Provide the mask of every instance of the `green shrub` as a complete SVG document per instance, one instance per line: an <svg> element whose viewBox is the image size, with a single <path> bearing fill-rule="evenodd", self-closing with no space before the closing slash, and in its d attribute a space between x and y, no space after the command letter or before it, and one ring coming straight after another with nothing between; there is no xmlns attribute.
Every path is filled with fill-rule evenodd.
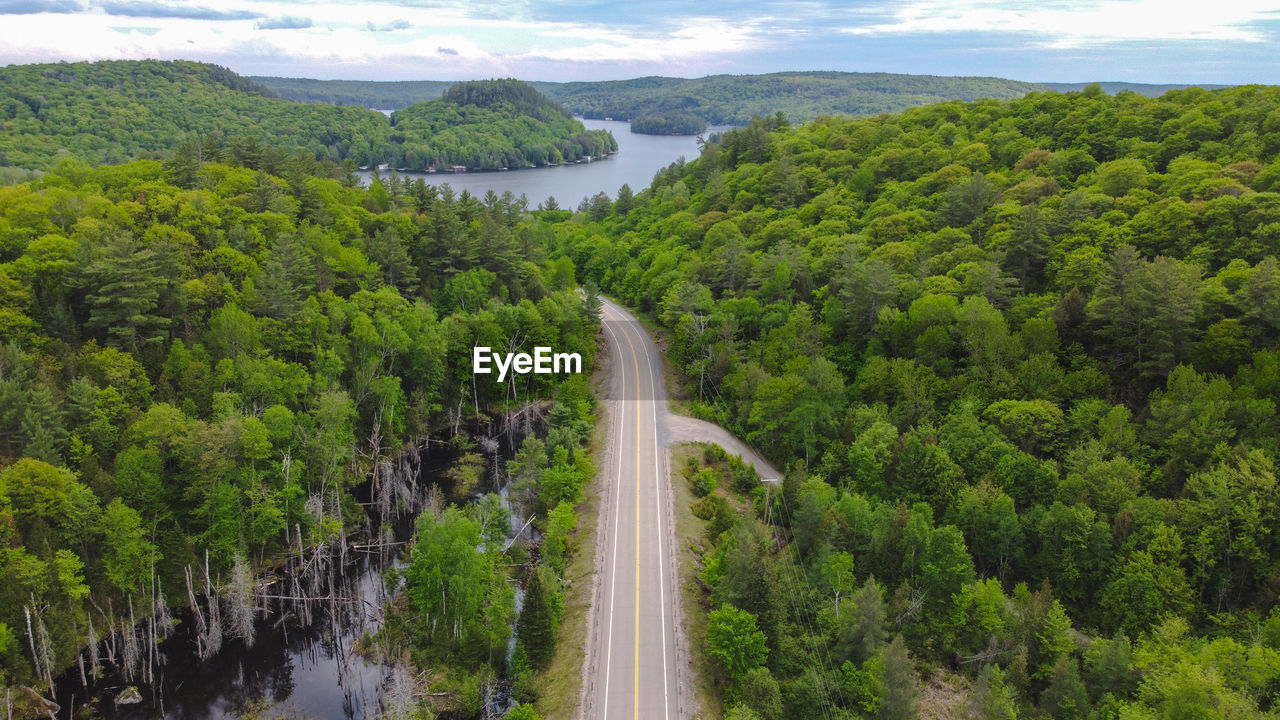
<svg viewBox="0 0 1280 720"><path fill-rule="evenodd" d="M709 469L704 469L699 471L692 477L691 481L692 489L695 495L700 498L709 495L715 488L717 484L717 479L715 473Z"/></svg>

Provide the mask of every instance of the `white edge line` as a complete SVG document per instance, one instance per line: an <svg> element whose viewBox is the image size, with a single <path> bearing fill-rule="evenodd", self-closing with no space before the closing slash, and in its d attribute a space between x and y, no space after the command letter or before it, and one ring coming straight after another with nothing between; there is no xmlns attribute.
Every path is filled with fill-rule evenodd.
<svg viewBox="0 0 1280 720"><path fill-rule="evenodd" d="M616 593L616 581L617 569L616 564L619 515L619 504L622 467L620 449L622 435L625 424L625 414L621 411L625 388L625 374L619 373L619 393L617 414L619 418L618 440L613 454L617 464L616 482L613 491L615 501L613 547L610 571L610 606L608 640L606 652L606 670L602 717L607 717L611 668L614 607L614 600ZM606 324L605 329L611 339L611 344L620 356L620 349L613 332Z"/></svg>

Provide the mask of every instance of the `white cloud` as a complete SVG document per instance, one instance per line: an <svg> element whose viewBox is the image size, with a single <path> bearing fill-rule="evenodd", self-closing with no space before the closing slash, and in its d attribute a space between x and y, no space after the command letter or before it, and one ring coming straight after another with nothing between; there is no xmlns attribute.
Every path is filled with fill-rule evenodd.
<svg viewBox="0 0 1280 720"><path fill-rule="evenodd" d="M1258 24L1268 20L1280 20L1280 3L1275 0L1232 0L1214 3L1197 0L1092 0L1085 2L999 2L991 0L935 0L910 3L887 13L887 18L843 28L842 32L855 35L946 33L992 33L1023 34L1042 38L1037 44L1054 48L1068 48L1118 42L1199 40L1257 43L1268 39Z"/></svg>
<svg viewBox="0 0 1280 720"><path fill-rule="evenodd" d="M1176 0L768 0L755 3L707 3L682 6L671 0L647 0L640 6L605 7L596 0L548 5L542 0L495 0L481 5L468 0L367 1L355 5L339 0L223 0L213 5L191 0L0 0L0 32L0 63L103 59L180 58L216 62L245 73L380 79L514 75L534 79L595 79L656 73L685 75L804 68L867 70L886 64L907 72L950 70L959 51L968 62L991 46L1020 53L1018 61L986 71L1013 76L1026 72L1025 60L1077 67L1086 53L1089 67L1119 63L1124 42L1140 48L1150 65L1172 66L1185 61L1202 68L1223 54L1271 41L1280 23L1280 0L1229 0L1217 4ZM1247 64L1254 76L1277 63L1257 52ZM146 18L145 32L109 8ZM1193 61L1181 56L1186 40L1200 41ZM1225 78L1241 61L1235 59L1219 74ZM902 60L932 53L932 60Z"/></svg>
<svg viewBox="0 0 1280 720"><path fill-rule="evenodd" d="M593 24L476 17L454 8L430 8L367 4L354 14L350 5L329 1L305 4L305 18L297 17L301 6L282 0L249 3L241 0L222 6L248 15L250 9L264 19L199 19L179 14L147 20L152 33L110 31L120 20L99 10L65 14L8 15L0 41L0 62L43 62L61 60L176 58L215 61L246 73L261 72L273 64L306 68L305 75L323 77L376 77L390 79L394 76L455 77L526 73L520 69L537 67L539 76L555 65L650 63L678 65L699 59L721 57L764 45L761 34L745 24L731 24L715 18L683 19L669 31L605 27ZM393 32L369 32L369 28L397 30Z"/></svg>
<svg viewBox="0 0 1280 720"><path fill-rule="evenodd" d="M713 18L689 18L682 21L684 25L666 34L634 35L590 27L576 27L546 32L548 37L577 37L593 41L582 45L570 44L552 48L536 48L514 56L519 59L540 59L571 62L674 62L713 55L736 53L763 46L763 40L753 26L743 23L729 23Z"/></svg>

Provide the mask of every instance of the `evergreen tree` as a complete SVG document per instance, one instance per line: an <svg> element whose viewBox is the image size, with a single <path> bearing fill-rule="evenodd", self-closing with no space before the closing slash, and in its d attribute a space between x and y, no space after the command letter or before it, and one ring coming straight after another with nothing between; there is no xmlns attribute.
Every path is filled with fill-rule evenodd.
<svg viewBox="0 0 1280 720"><path fill-rule="evenodd" d="M1061 656L1054 666L1049 678L1048 685L1041 694L1040 707L1046 714L1058 720L1084 720L1088 715L1090 707L1087 690L1080 677L1075 659L1068 656Z"/></svg>
<svg viewBox="0 0 1280 720"><path fill-rule="evenodd" d="M778 684L767 667L757 667L748 671L734 684L732 694L738 701L755 712L764 720L782 720L784 713L780 688Z"/></svg>
<svg viewBox="0 0 1280 720"><path fill-rule="evenodd" d="M411 295L419 283L418 271L398 234L393 229L384 229L374 234L366 243L367 253L371 261L378 264L384 281L407 295Z"/></svg>
<svg viewBox="0 0 1280 720"><path fill-rule="evenodd" d="M630 213L635 204L634 194L630 185L624 183L618 190L616 199L613 206L616 214L624 217Z"/></svg>
<svg viewBox="0 0 1280 720"><path fill-rule="evenodd" d="M1007 247L1007 256L1018 275L1019 282L1025 291L1028 287L1028 279L1032 276L1032 272L1042 265L1046 257L1049 243L1044 231L1044 227L1037 204L1032 203L1024 206L1015 219Z"/></svg>
<svg viewBox="0 0 1280 720"><path fill-rule="evenodd" d="M1100 281L1094 295L1087 305L1087 314L1096 328L1107 358L1116 370L1130 370L1144 366L1149 343L1149 330L1144 299L1143 286L1147 269L1145 263L1134 246L1124 245L1112 254L1109 268Z"/></svg>
<svg viewBox="0 0 1280 720"><path fill-rule="evenodd" d="M860 664L875 654L883 645L887 637L887 609L881 588L874 578L869 576L865 583L850 599L842 613L842 627L840 637L840 654Z"/></svg>
<svg viewBox="0 0 1280 720"><path fill-rule="evenodd" d="M890 644L884 647L878 654L879 674L877 678L879 691L879 708L876 716L878 720L907 720L915 717L915 708L919 693L919 681L911 659L901 635L897 635Z"/></svg>
<svg viewBox="0 0 1280 720"><path fill-rule="evenodd" d="M1118 631L1111 639L1100 638L1093 641L1086 654L1086 663L1088 684L1091 694L1095 700L1108 693L1118 697L1126 697L1136 686L1139 676L1138 670L1133 667L1132 648L1129 637Z"/></svg>
<svg viewBox="0 0 1280 720"><path fill-rule="evenodd" d="M524 603L518 619L517 638L535 668L543 668L551 661L555 651L555 622L550 603L549 593L542 580L543 571L539 568L534 568L525 589Z"/></svg>
<svg viewBox="0 0 1280 720"><path fill-rule="evenodd" d="M301 309L308 288L314 287L317 281L313 255L301 237L290 234L278 238L272 251L263 265L255 286L258 296L258 311L273 318L286 322L294 318Z"/></svg>
<svg viewBox="0 0 1280 720"><path fill-rule="evenodd" d="M980 671L970 699L969 717L973 720L1017 720L1018 716L1016 704L1009 689L1004 682L1005 675L998 665L988 664Z"/></svg>
<svg viewBox="0 0 1280 720"><path fill-rule="evenodd" d="M155 314L160 293L167 281L160 273L159 263L153 251L145 247L128 231L110 232L101 239L103 243L96 256L83 270L82 286L87 289L90 308L88 327L104 330L108 342L136 354L142 347L163 341L170 319Z"/></svg>
<svg viewBox="0 0 1280 720"><path fill-rule="evenodd" d="M30 390L25 408L22 413L21 424L22 434L25 440L22 454L39 459L54 465L62 465L62 451L65 446L67 435L59 410L51 392L47 386L38 383Z"/></svg>

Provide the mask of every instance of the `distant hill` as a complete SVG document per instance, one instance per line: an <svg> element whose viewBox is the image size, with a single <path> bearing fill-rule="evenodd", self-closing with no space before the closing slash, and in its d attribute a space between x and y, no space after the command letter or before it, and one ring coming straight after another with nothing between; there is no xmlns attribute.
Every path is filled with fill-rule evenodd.
<svg viewBox="0 0 1280 720"><path fill-rule="evenodd" d="M364 164L389 153L386 118L364 108L301 103L280 98L263 86L222 67L197 62L149 60L17 65L0 68L0 165L47 170L63 155L72 155L92 164L115 163L170 151L183 139L196 134L225 138L240 135L255 137L265 146L287 152L304 152L337 161L350 157Z"/></svg>
<svg viewBox="0 0 1280 720"><path fill-rule="evenodd" d="M384 163L421 169L442 163L479 169L560 163L617 149L613 137L603 130L589 133L561 107L524 82L512 80L439 85L452 87L449 97L400 111L394 119L364 107L297 101L278 96L272 89L219 66L195 62L147 60L19 65L0 68L0 168L7 168L0 178L23 178L15 169L44 170L52 167L65 155L96 165L118 163L137 158L170 155L182 142L198 138L209 151L235 138L253 138L263 149L290 154L302 153L336 162L349 159L362 166Z"/></svg>
<svg viewBox="0 0 1280 720"><path fill-rule="evenodd" d="M745 124L752 116L782 112L795 121L804 121L822 114L872 115L945 100L969 100L987 97L1012 98L1042 88L1037 84L995 78L828 72L791 72L762 75L719 75L693 79L652 76L618 81L558 83L533 81L530 85L575 113L588 117L635 121L648 115L648 126L661 133L690 129L693 119L716 124ZM352 104L381 109L400 109L412 103L439 97L451 83L431 81L328 81L252 76L252 80L287 98L301 101Z"/></svg>
<svg viewBox="0 0 1280 720"><path fill-rule="evenodd" d="M376 81L324 80L259 76L250 76L249 80L268 88L282 97L297 101L325 103L339 105L351 105L380 110L398 110L418 102L439 98L447 88L456 83L449 81Z"/></svg>
<svg viewBox="0 0 1280 720"><path fill-rule="evenodd" d="M584 82L533 82L529 84L574 113L590 118L608 118L631 121L633 131L659 134L700 132L707 123L745 125L754 115L771 115L781 110L793 122L804 122L823 114L876 115L947 100L974 100L982 98L1015 98L1037 91L1073 92L1083 90L1089 83L1034 83L990 77L958 77L878 73L816 72L784 72L758 75L718 75L692 79L652 76L616 81ZM434 81L326 81L254 76L252 80L289 99L313 102L334 102L388 110L439 97L451 83ZM1100 86L1111 95L1127 89L1151 97L1192 85L1103 82Z"/></svg>
<svg viewBox="0 0 1280 720"><path fill-rule="evenodd" d="M759 75L718 75L692 79L648 77L619 81L592 83L575 82L544 89L548 95L587 117L609 117L634 121L647 115L673 111L693 114L713 124L745 125L753 116L782 112L794 121L806 121L821 114L873 115L946 100L973 100L981 98L1013 98L1041 89L1038 84L983 77L949 77L876 73L790 72Z"/></svg>

